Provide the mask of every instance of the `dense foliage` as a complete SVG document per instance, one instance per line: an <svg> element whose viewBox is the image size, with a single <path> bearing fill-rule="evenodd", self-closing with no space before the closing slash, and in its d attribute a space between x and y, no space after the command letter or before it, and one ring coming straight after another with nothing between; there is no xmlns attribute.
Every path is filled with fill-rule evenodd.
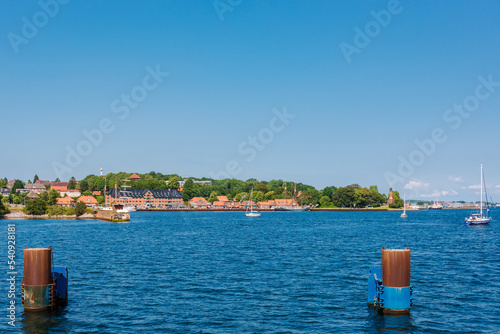
<svg viewBox="0 0 500 334"><path fill-rule="evenodd" d="M35 198L37 199L28 200L27 199L26 204L23 210L24 213L31 215L43 215L46 213L47 207L47 203L43 200L40 198Z"/></svg>
<svg viewBox="0 0 500 334"><path fill-rule="evenodd" d="M3 204L3 197L4 196L0 195L0 215L5 215L3 214L9 213L9 211L7 207Z"/></svg>
<svg viewBox="0 0 500 334"><path fill-rule="evenodd" d="M78 201L75 206L75 213L77 217L81 216L82 215L86 212L87 206L86 207L85 203Z"/></svg>

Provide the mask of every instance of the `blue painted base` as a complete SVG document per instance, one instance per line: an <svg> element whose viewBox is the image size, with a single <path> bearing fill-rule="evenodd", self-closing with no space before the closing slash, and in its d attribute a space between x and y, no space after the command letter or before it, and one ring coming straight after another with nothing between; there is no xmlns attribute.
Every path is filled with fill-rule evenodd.
<svg viewBox="0 0 500 334"><path fill-rule="evenodd" d="M402 312L409 312L412 302L412 294L411 287L388 287L382 286L382 291L380 295L380 305L385 311Z"/></svg>
<svg viewBox="0 0 500 334"><path fill-rule="evenodd" d="M383 285L380 268L373 268L369 270L368 285L368 297L367 301L368 305L379 308L384 313L408 313L412 305L412 287L387 287Z"/></svg>

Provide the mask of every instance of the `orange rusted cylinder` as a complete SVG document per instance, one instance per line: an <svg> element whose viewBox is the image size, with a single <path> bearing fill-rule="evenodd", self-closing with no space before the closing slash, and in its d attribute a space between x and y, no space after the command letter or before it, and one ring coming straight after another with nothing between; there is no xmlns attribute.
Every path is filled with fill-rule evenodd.
<svg viewBox="0 0 500 334"><path fill-rule="evenodd" d="M51 246L47 248L25 248L24 251L24 276L23 274L24 285L36 286L43 285L48 285L52 283L51 272L51 263L52 251Z"/></svg>
<svg viewBox="0 0 500 334"><path fill-rule="evenodd" d="M410 248L402 249L388 249L382 248L382 275L383 285L389 287L409 287L410 285Z"/></svg>

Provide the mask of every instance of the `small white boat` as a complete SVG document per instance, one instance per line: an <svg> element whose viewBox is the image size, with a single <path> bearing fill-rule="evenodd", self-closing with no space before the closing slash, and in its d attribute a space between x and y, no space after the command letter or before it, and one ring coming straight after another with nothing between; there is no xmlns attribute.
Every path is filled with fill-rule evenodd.
<svg viewBox="0 0 500 334"><path fill-rule="evenodd" d="M489 209L487 207L484 215L483 212L483 191L484 179L483 170L483 166L481 163L481 191L480 198L481 196L480 205L480 212L476 214L472 214L469 218L465 218L465 225L484 225L489 224L489 223L492 219L492 218L488 216ZM487 195L486 194L486 199L487 199ZM484 190L485 192L486 193L486 190Z"/></svg>
<svg viewBox="0 0 500 334"><path fill-rule="evenodd" d="M124 206L126 207L122 208L128 212L132 212L137 211L136 207L132 206Z"/></svg>
<svg viewBox="0 0 500 334"><path fill-rule="evenodd" d="M431 210L442 210L443 208L443 206L439 203L437 199L436 200L428 209Z"/></svg>
<svg viewBox="0 0 500 334"><path fill-rule="evenodd" d="M249 204L246 209L246 216L249 217L259 217L261 216L261 212L255 211L253 211L253 187L252 187ZM249 213L248 209L249 205L251 208Z"/></svg>
<svg viewBox="0 0 500 334"><path fill-rule="evenodd" d="M401 213L401 218L406 219L408 216L406 212L406 206L405 197L405 193L404 196L404 210L402 214Z"/></svg>

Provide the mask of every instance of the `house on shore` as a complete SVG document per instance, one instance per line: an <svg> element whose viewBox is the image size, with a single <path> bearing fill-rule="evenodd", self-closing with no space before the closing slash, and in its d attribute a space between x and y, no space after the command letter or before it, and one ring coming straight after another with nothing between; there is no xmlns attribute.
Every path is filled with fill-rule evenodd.
<svg viewBox="0 0 500 334"><path fill-rule="evenodd" d="M227 202L219 201L214 201L211 207L214 209L225 209L226 207L225 203Z"/></svg>
<svg viewBox="0 0 500 334"><path fill-rule="evenodd" d="M37 194L40 194L47 191L45 186L43 184L39 184L35 183L33 184L25 184L24 188Z"/></svg>
<svg viewBox="0 0 500 334"><path fill-rule="evenodd" d="M59 192L63 192L68 190L68 186L69 182L52 182L51 185L51 189L54 189L58 191Z"/></svg>
<svg viewBox="0 0 500 334"><path fill-rule="evenodd" d="M30 190L28 194L27 193L26 198L30 199L34 199L39 198L38 194L32 190Z"/></svg>
<svg viewBox="0 0 500 334"><path fill-rule="evenodd" d="M77 199L78 202L82 202L86 204L88 208L89 207L95 207L98 203L96 199L94 197L90 196L82 196Z"/></svg>
<svg viewBox="0 0 500 334"><path fill-rule="evenodd" d="M7 197L11 194L10 193L11 189L6 187L4 188L0 188L0 195Z"/></svg>
<svg viewBox="0 0 500 334"><path fill-rule="evenodd" d="M57 205L63 207L68 207L73 206L74 201L71 197L67 196L62 198L57 198L56 206Z"/></svg>
<svg viewBox="0 0 500 334"><path fill-rule="evenodd" d="M130 189L126 190L118 189L111 189L106 195L106 203L121 204L127 206L139 207L146 206L160 208L179 207L184 204L182 195L178 190L172 189Z"/></svg>
<svg viewBox="0 0 500 334"><path fill-rule="evenodd" d="M135 173L129 176L130 181L131 180L134 181L138 181L142 178L137 174Z"/></svg>
<svg viewBox="0 0 500 334"><path fill-rule="evenodd" d="M274 202L276 207L289 207L298 206L298 204L295 199L275 199Z"/></svg>
<svg viewBox="0 0 500 334"><path fill-rule="evenodd" d="M266 202L261 202L257 203L257 207L260 209L272 209L276 207L276 202L274 200L270 200Z"/></svg>
<svg viewBox="0 0 500 334"><path fill-rule="evenodd" d="M50 185L51 182L47 180L37 180L36 179L35 184L40 184L46 186L46 185Z"/></svg>
<svg viewBox="0 0 500 334"><path fill-rule="evenodd" d="M195 197L191 199L189 203L193 208L202 209L207 209L209 204L208 203L205 198L201 197Z"/></svg>
<svg viewBox="0 0 500 334"><path fill-rule="evenodd" d="M228 200L227 196L217 196L218 201L225 202L223 203L228 202L229 202L229 198Z"/></svg>

